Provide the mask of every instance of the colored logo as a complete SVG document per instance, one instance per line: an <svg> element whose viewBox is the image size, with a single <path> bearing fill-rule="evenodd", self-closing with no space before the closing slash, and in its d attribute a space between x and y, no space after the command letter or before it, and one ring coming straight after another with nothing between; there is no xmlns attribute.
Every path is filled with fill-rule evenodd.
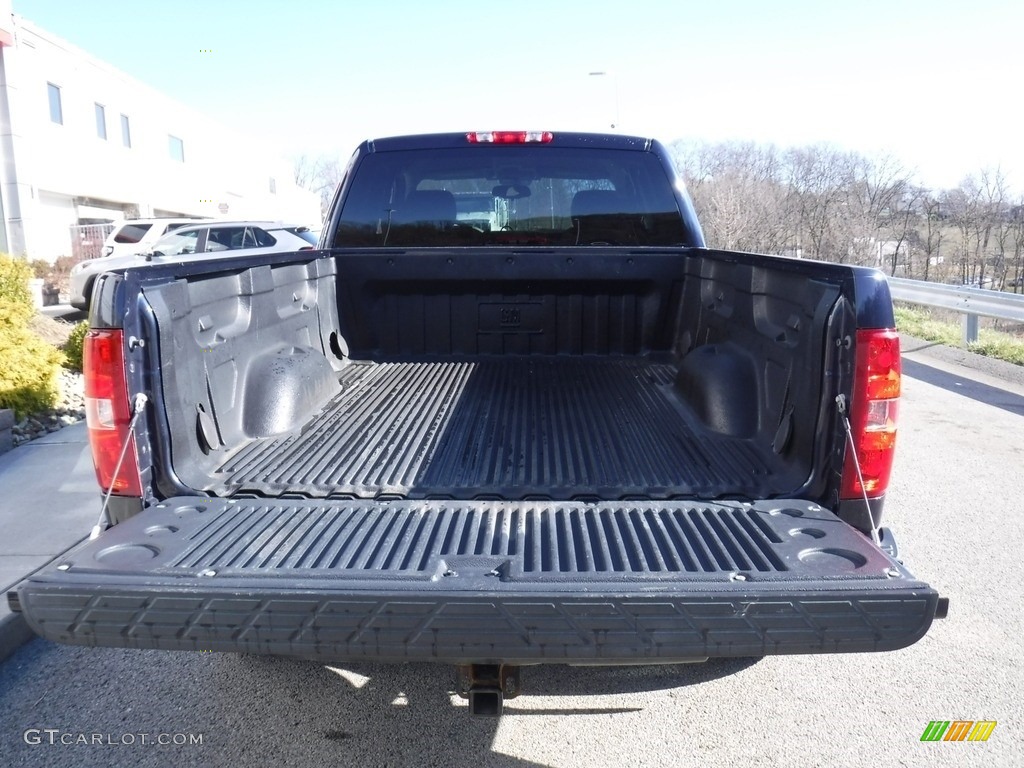
<svg viewBox="0 0 1024 768"><path fill-rule="evenodd" d="M930 721L919 740L926 742L947 741L987 741L997 725L997 721Z"/></svg>

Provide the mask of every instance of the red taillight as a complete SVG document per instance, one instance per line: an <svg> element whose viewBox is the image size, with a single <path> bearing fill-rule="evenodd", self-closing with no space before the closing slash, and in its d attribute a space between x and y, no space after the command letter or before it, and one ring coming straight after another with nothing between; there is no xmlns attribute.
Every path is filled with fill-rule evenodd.
<svg viewBox="0 0 1024 768"><path fill-rule="evenodd" d="M132 415L127 392L123 348L123 335L121 330L88 330L83 345L84 392L87 424L97 479L104 492L109 490L115 495L142 496L136 450L129 428ZM120 468L114 476L126 442L131 441Z"/></svg>
<svg viewBox="0 0 1024 768"><path fill-rule="evenodd" d="M466 134L467 140L471 143L513 144L534 143L550 143L553 139L553 133L546 131L493 131L491 132L472 132Z"/></svg>
<svg viewBox="0 0 1024 768"><path fill-rule="evenodd" d="M895 330L858 330L857 335L855 378L849 413L850 425L863 480L863 485L858 476L852 452L847 448L842 478L840 498L847 499L882 496L887 489L894 455L901 375L899 337Z"/></svg>

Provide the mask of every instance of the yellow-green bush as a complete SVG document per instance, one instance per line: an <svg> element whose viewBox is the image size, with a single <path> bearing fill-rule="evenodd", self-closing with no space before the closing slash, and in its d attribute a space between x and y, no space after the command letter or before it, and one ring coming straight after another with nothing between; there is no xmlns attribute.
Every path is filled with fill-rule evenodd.
<svg viewBox="0 0 1024 768"><path fill-rule="evenodd" d="M35 312L26 280L32 277L31 267L23 260L0 254L0 408L12 408L19 419L30 413L49 409L54 405L59 394L57 376L64 359L63 354L31 332L28 327L28 322Z"/></svg>
<svg viewBox="0 0 1024 768"><path fill-rule="evenodd" d="M0 304L10 304L15 312L25 321L34 313L34 306L31 294L28 287L28 280L33 277L33 270L26 260L0 253Z"/></svg>
<svg viewBox="0 0 1024 768"><path fill-rule="evenodd" d="M83 344L85 335L89 327L88 320L83 320L74 327L67 340L63 346L63 350L67 358L66 367L78 372L82 372L82 366Z"/></svg>
<svg viewBox="0 0 1024 768"><path fill-rule="evenodd" d="M59 395L57 376L65 355L29 331L19 310L12 302L0 300L0 408L12 408L19 419L28 414L52 408Z"/></svg>

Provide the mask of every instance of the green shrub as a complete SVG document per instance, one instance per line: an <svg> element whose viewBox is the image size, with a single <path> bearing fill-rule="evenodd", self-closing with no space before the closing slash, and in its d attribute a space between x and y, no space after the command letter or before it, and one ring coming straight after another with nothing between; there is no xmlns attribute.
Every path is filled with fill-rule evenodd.
<svg viewBox="0 0 1024 768"><path fill-rule="evenodd" d="M31 413L46 410L53 407L59 395L57 374L64 360L62 353L36 336L28 329L24 315L16 301L0 298L0 408L12 408L19 419Z"/></svg>
<svg viewBox="0 0 1024 768"><path fill-rule="evenodd" d="M47 261L43 259L35 259L28 263L33 273L33 276L38 279L47 279L52 271L52 265Z"/></svg>
<svg viewBox="0 0 1024 768"><path fill-rule="evenodd" d="M72 370L82 372L82 364L83 344L85 335L89 327L88 320L84 320L74 326L68 339L63 346L63 350L67 358L66 367Z"/></svg>
<svg viewBox="0 0 1024 768"><path fill-rule="evenodd" d="M0 305L11 304L11 310L20 316L24 323L35 312L34 305L27 281L33 277L33 271L29 264L23 259L12 257L6 254L0 254Z"/></svg>

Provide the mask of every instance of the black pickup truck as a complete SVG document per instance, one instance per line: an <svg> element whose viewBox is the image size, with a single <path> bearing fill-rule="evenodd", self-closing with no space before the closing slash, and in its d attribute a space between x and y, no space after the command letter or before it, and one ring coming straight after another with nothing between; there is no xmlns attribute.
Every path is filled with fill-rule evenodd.
<svg viewBox="0 0 1024 768"><path fill-rule="evenodd" d="M108 498L102 533L10 592L9 601L44 638L81 645L277 654L332 661L443 662L460 666L459 687L477 713L499 713L503 696L519 693L518 667L533 664L675 663L727 656L893 650L920 640L947 602L905 568L880 517L893 457L901 361L886 280L871 269L710 249L664 148L653 140L625 136L534 132L478 132L381 139L361 144L345 170L317 251L134 268L98 279L85 349L88 423L99 482Z"/></svg>

